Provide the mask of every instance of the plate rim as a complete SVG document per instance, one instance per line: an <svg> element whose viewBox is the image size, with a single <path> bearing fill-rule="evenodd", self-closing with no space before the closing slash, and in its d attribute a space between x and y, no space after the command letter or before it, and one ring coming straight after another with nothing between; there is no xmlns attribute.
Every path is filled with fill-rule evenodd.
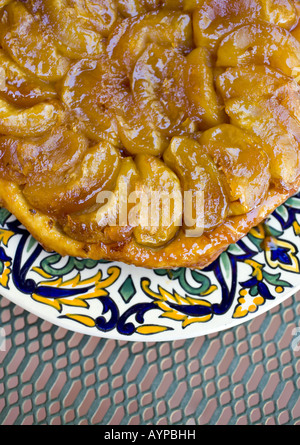
<svg viewBox="0 0 300 445"><path fill-rule="evenodd" d="M151 301L150 295L153 301L153 294L155 299L158 294L155 292L147 294L151 289L146 289L146 292L141 282L149 281L148 285L155 284L158 287L158 292L165 290L172 298L171 292L173 292L173 302L176 295L176 287L180 289L187 297L199 298L199 302L203 303L203 297L210 295L210 292L217 291L218 298L221 297L221 302L223 297L222 278L224 283L227 285L231 279L235 284L230 291L231 296L230 304L224 312L215 312L213 308L216 305L207 300L211 308L210 312L202 308L206 305L200 304L202 309L198 312L198 315L189 315L186 317L196 317L196 322L188 319L186 324L180 322L178 324L173 323L176 318L168 317L170 323L172 321L171 326L156 325L156 327L163 329L145 332L138 331L138 327L150 326L144 323L143 314L141 320L136 319L137 322L141 324L135 329L134 332L127 333L119 331L116 324L112 328L106 329L103 327L103 331L101 327L97 328L96 316L91 309L92 316L87 315L88 318L92 318L93 324L90 326L75 321L74 317L70 317L71 314L63 315L61 310L59 310L60 316L58 316L57 309L46 304L45 302L32 299L30 292L22 292L22 289L15 284L14 279L12 279L13 286L11 287L0 282L0 298L2 296L16 305L41 319L54 325L63 328L74 333L79 333L90 337L103 338L127 342L142 342L142 343L149 343L149 342L167 342L186 339L197 338L228 330L244 324L283 304L300 290L300 225L298 224L299 230L291 232L292 236L289 237L289 230L293 231L294 222L297 222L296 215L300 215L300 190L298 194L295 194L296 200L298 199L298 203L293 201L293 203L287 206L288 209L291 208L292 221L289 225L280 223L283 232L276 232L282 234L278 235L278 246L282 244L288 244L291 252L290 259L296 260L297 266L294 270L286 267L281 267L282 263L277 261L275 267L270 259L273 259L272 254L269 253L270 258L267 256L267 252L262 248L255 249L250 247L245 242L241 246L238 246L242 252L246 253L247 255L228 252L227 261L229 261L230 274L221 272L221 262L216 263L219 276L213 267L211 269L202 271L197 269L196 272L203 273L211 285L205 288L209 290L206 293L200 291L198 295L198 287L195 289L197 292L194 293L190 290L188 281L184 271L183 276L184 281L181 281L182 278L181 272L174 277L176 279L176 285L171 286L172 278L166 276L168 271L164 270L151 276L148 275L150 270L142 267L131 266L121 262L107 261L108 265L101 267L101 262L95 262L95 266L90 267L83 265L82 269L77 265L70 269L72 273L77 271L80 277L79 286L84 285L80 273L86 271L87 279L95 278L94 283L96 284L96 276L100 283L101 281L105 282L107 279L102 280L102 276L99 278L98 274L94 276L89 275L88 271L93 271L98 268L98 273L105 273L109 278L111 276L110 268L120 270L112 284L107 284L107 287L99 287L107 292L108 297L112 296L113 304L115 304L114 295L117 295L122 303L121 309L124 303L124 314L127 314L127 308L136 308L140 303L145 303L147 300L141 298L149 297L148 302ZM11 224L11 230L13 230L11 237L14 238L13 244L10 244L10 237L8 242L1 242L3 254L9 257L9 270L8 276L11 274L18 254L18 248L21 241L21 249L19 253L21 259L24 250L25 256L28 255L29 260L31 253L28 249L25 251L26 243L35 242L30 246L38 246L39 244L21 224L19 233L18 230L14 231L19 226L14 226L15 220L18 224L17 218L9 213L9 216L1 222L0 229L9 231L10 225L8 229L5 229L5 221L13 216L13 221L7 224ZM280 291L276 287L276 296L271 290L266 296L258 285L259 279L256 279L256 293L251 293L250 290L252 285L247 284L248 282L242 282L245 270L244 267L248 259L253 260L256 265L263 266L262 271L269 275L269 279L273 277L275 281L267 281L274 286L283 286ZM132 299L125 301L121 288L118 289L121 279L134 277L134 270L140 270L135 278L136 281L133 283L135 293L133 294L137 305L125 305ZM254 302L254 310L249 305L245 315L236 309L241 309L242 304L240 298L247 294L246 289L249 289L249 294L254 300L254 296L263 296L263 302ZM35 251L33 252L34 259L32 260L32 263L29 262L27 274L30 271L34 271L35 267L33 267L36 261L39 259L42 261L39 255L46 256L55 255L55 252L48 253L42 247L38 254L34 255ZM296 282L295 279L289 280L290 275L287 275L286 279L289 281L282 281L279 283L279 279L282 280L282 274L291 272L298 277ZM177 306L182 304L195 305L195 300L180 299L178 304L178 299L175 300ZM254 234L254 238L257 238L261 244L261 240L266 236L266 229L263 228L263 237ZM76 282L73 277L68 283L69 286L76 287L79 281ZM66 275L53 275L55 289L57 284L54 278L67 276L69 272L66 272ZM252 281L248 279L255 276L253 267L253 274L245 273L249 282ZM164 310L157 306L153 306L146 310ZM58 263L61 259L69 261L72 257L59 257ZM267 266L267 271L277 271L274 274L268 274L263 268ZM203 314L212 314L212 317L206 320ZM91 298L98 298L100 300L101 294L94 294ZM128 317L135 314L137 316L138 312L131 311L131 315L125 317L126 322ZM193 272L193 269L188 268L177 268ZM250 245L257 247L253 240L250 241ZM166 313L164 312L155 318L161 318ZM82 316L85 313L73 314L74 316ZM193 277L192 278L200 284L202 282ZM85 307L89 312L90 306L88 304ZM134 285L140 280L139 285L137 288ZM189 314L189 312L182 311L181 314ZM262 254L262 259L255 257ZM103 306L102 315L106 313ZM133 267L133 271L125 269ZM165 277L166 282L163 284L163 277ZM107 290L113 283L112 289ZM118 313L122 318L123 312ZM215 280L211 279L210 272ZM117 310L121 307L116 304ZM237 256L231 261L232 256ZM181 309L175 308L175 312ZM20 235L22 238L14 237ZM152 275L155 270L150 271ZM146 271L144 276L142 271ZM86 294L88 300L89 293ZM136 302L137 299L140 298L139 302ZM48 282L50 286L51 280ZM227 305L228 305L228 297L227 297ZM277 273L280 268L280 273ZM49 275L49 280L52 277ZM286 237L283 236L287 233ZM54 262L54 265L58 264ZM202 283L199 289L201 289ZM170 288L174 288L170 291Z"/></svg>
<svg viewBox="0 0 300 445"><path fill-rule="evenodd" d="M59 327L71 332L101 339L121 341L149 343L153 342L158 343L169 342L192 339L215 334L221 332L227 331L247 323L273 309L278 306L282 305L285 301L294 296L300 289L300 282L299 284L299 288L294 287L271 302L268 302L269 304L259 307L255 313L248 314L247 317L235 319L231 318L231 323L222 324L218 329L214 328L206 329L206 332L199 333L199 336L192 335L180 336L178 331L170 331L177 334L171 339L164 339L160 338L161 334L154 334L150 337L137 336L137 334L133 334L127 337L118 333L117 331L112 334L99 331L94 328L95 333L87 332L87 330L92 328L84 328L82 325L73 323L69 320L60 321L61 319L41 314L42 310L38 310L38 306L34 307L34 309L29 308L30 304L22 304L13 296L4 294L7 289L1 290L0 297L3 297L22 309L44 321L48 322L57 327ZM199 326L204 327L205 323ZM65 325L70 323L70 327ZM162 334L167 336L167 333ZM183 333L182 329L180 333Z"/></svg>

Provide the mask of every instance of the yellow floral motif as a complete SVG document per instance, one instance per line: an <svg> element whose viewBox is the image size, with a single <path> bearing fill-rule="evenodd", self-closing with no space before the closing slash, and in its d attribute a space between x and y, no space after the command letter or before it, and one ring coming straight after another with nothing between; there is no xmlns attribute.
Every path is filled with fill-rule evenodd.
<svg viewBox="0 0 300 445"><path fill-rule="evenodd" d="M1 228L0 229L0 243L2 243L6 246L8 246L8 242L11 237L15 235L15 233L11 231Z"/></svg>
<svg viewBox="0 0 300 445"><path fill-rule="evenodd" d="M205 292L201 293L201 296L206 296L210 295L218 289L219 288L215 285L211 285L209 289Z"/></svg>
<svg viewBox="0 0 300 445"><path fill-rule="evenodd" d="M203 323L208 321L212 318L213 314L206 315L204 316L194 317L186 315L175 309L170 306L170 302L177 305L200 305L208 307L211 307L211 303L204 300L193 298L188 296L184 297L175 292L172 294L158 285L158 293L154 292L149 288L150 282L148 279L144 279L141 285L143 290L146 294L154 299L154 303L163 311L162 315L159 317L169 318L169 319L182 322L182 327L184 328L194 323Z"/></svg>
<svg viewBox="0 0 300 445"><path fill-rule="evenodd" d="M96 326L95 320L92 317L86 316L79 314L66 314L63 318L69 319L77 322L87 327L91 328Z"/></svg>
<svg viewBox="0 0 300 445"><path fill-rule="evenodd" d="M36 293L31 296L36 301L50 306L61 312L63 304L64 305L73 307L88 308L87 300L109 295L106 289L114 283L120 277L120 268L116 267L110 267L108 270L108 276L106 279L102 280L103 275L101 270L96 275L85 280L82 280L79 272L74 278L65 281L61 278L51 281L47 281L39 283L39 286L44 286L58 288L66 287L71 288L75 288L89 286L94 286L93 290L89 293L85 293L72 298L69 297L65 298L59 298L55 299L41 296Z"/></svg>
<svg viewBox="0 0 300 445"><path fill-rule="evenodd" d="M169 330L169 328L164 326L152 325L144 325L136 328L136 332L140 334L145 335L157 334Z"/></svg>
<svg viewBox="0 0 300 445"><path fill-rule="evenodd" d="M239 305L236 307L233 316L233 318L241 318L246 317L249 313L253 313L257 311L259 307L263 305L265 302L265 298L259 295L255 297L251 297L246 289L242 289L240 292L241 297L238 300Z"/></svg>
<svg viewBox="0 0 300 445"><path fill-rule="evenodd" d="M8 288L8 284L9 278L11 272L10 265L11 267L11 263L8 261L4 263L4 269L1 275L0 276L0 285L5 288Z"/></svg>
<svg viewBox="0 0 300 445"><path fill-rule="evenodd" d="M258 281L262 281L263 279L263 274L262 272L264 265L257 262L258 261L252 260L245 260L245 263L251 266L253 270L252 275L252 276L257 278Z"/></svg>
<svg viewBox="0 0 300 445"><path fill-rule="evenodd" d="M266 260L270 267L274 268L280 267L281 269L296 273L299 273L300 271L299 261L297 257L297 253L296 249L293 244L286 241L281 240L270 235L268 228L265 224L261 223L256 227L251 229L249 233L254 237L258 239L262 240L261 246L265 252ZM272 251L280 248L285 250L291 261L291 264L286 264L280 261L279 259L274 261L272 258ZM300 236L300 226L298 222L294 220L293 225L294 232L296 236ZM246 263L250 264L250 261L246 261Z"/></svg>
<svg viewBox="0 0 300 445"><path fill-rule="evenodd" d="M291 272L298 273L300 272L299 261L297 257L297 251L294 245L286 241L281 240L270 236L269 241L267 238L264 247L266 260L270 267L274 269L278 267L284 270ZM274 260L272 258L272 251L280 248L285 250L287 255L288 255L291 262L291 264L287 264L283 262L278 259Z"/></svg>
<svg viewBox="0 0 300 445"><path fill-rule="evenodd" d="M37 273L44 278L46 278L51 279L52 277L51 275L45 272L42 268L38 267L33 267L32 270Z"/></svg>
<svg viewBox="0 0 300 445"><path fill-rule="evenodd" d="M265 237L265 227L262 223L257 226L251 229L249 233L254 237L258 239L259 239L263 240Z"/></svg>
<svg viewBox="0 0 300 445"><path fill-rule="evenodd" d="M293 227L295 235L298 236L300 235L300 226L298 222L296 221L293 222Z"/></svg>

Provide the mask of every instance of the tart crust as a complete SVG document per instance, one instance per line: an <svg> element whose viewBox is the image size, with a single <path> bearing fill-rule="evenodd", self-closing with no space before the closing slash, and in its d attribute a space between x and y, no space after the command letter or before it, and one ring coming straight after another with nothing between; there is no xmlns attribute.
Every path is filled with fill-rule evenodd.
<svg viewBox="0 0 300 445"><path fill-rule="evenodd" d="M22 194L21 188L0 178L0 204L9 210L28 230L37 241L48 251L54 251L63 256L69 256L99 260L103 259L122 262L153 269L160 268L170 269L178 267L186 267L203 269L213 262L230 244L234 244L248 233L254 227L266 219L274 210L297 192L300 186L300 177L290 190L278 189L270 189L261 205L247 214L226 219L224 223L212 231L197 238L186 237L183 232L179 233L176 239L164 247L157 249L149 248L139 245L132 239L127 242L108 245L102 243L90 244L76 241L65 234L54 221L53 219L38 211L32 209Z"/></svg>

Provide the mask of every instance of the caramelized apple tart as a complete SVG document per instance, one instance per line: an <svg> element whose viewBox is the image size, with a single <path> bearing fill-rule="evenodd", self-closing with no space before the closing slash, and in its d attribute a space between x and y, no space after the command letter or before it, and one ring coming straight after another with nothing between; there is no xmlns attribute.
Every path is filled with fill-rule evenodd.
<svg viewBox="0 0 300 445"><path fill-rule="evenodd" d="M238 240L299 189L300 180L300 34L298 1L289 0L0 0L0 203L17 217L47 250L83 258L114 260L149 268L206 267L232 243Z"/></svg>

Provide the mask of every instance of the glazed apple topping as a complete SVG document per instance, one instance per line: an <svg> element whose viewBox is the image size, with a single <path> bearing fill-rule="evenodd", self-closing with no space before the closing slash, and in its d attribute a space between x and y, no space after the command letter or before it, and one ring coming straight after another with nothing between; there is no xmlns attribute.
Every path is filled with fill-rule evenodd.
<svg viewBox="0 0 300 445"><path fill-rule="evenodd" d="M99 196L95 205L86 210L69 215L61 219L61 223L66 233L76 240L92 243L103 242L110 243L117 242L121 242L127 239L132 235L133 227L130 226L127 219L127 214L130 210L132 206L128 206L128 199L130 194L134 192L136 183L140 178L138 170L134 161L130 157L122 159L120 168L114 189L109 194L105 193Z"/></svg>
<svg viewBox="0 0 300 445"><path fill-rule="evenodd" d="M55 172L46 179L43 175L38 183L30 183L26 184L23 193L30 203L35 207L49 213L62 215L79 211L94 204L96 201L97 193L106 188L110 189L114 185L120 166L120 157L117 149L107 142L104 141L86 150L82 159L74 168L70 169L58 177Z"/></svg>
<svg viewBox="0 0 300 445"><path fill-rule="evenodd" d="M224 175L227 186L227 191L230 203L230 210L232 214L244 214L259 205L265 195L269 185L270 178L269 163L269 159L261 144L257 143L257 141L248 134L236 126L227 124L223 124L206 131L201 135L200 142L209 155L212 157L217 166L219 171Z"/></svg>
<svg viewBox="0 0 300 445"><path fill-rule="evenodd" d="M277 26L264 23L258 23L240 27L233 31L222 40L217 51L217 66L224 67L233 66L250 65L254 64L257 65L264 64L280 70L283 73L292 76L294 69L300 65L300 43L286 30Z"/></svg>
<svg viewBox="0 0 300 445"><path fill-rule="evenodd" d="M268 0L239 0L238 2L229 0L224 1L216 0L184 0L185 9L193 13L194 31L196 45L202 47L207 47L216 52L221 41L227 34L245 24L251 23L250 27L254 26L259 22L267 22L285 29L289 30L293 28L297 22L297 14L293 0L282 0L278 1ZM255 27L253 31L255 35Z"/></svg>
<svg viewBox="0 0 300 445"><path fill-rule="evenodd" d="M123 245L131 241L148 249L159 249L170 244L177 236L207 236L226 221L247 214L260 206L270 188L290 189L300 174L300 27L294 0L0 0L0 177L18 185L30 207L54 218L60 229L72 239L91 244Z"/></svg>
<svg viewBox="0 0 300 445"><path fill-rule="evenodd" d="M17 63L23 68L40 78L51 82L57 81L66 74L69 67L69 61L59 51L49 33L44 28L41 21L35 19L35 17L27 11L26 7L20 2L13 1L8 4L1 14L0 41L2 47L13 59Z"/></svg>
<svg viewBox="0 0 300 445"><path fill-rule="evenodd" d="M223 182L223 178L210 155L206 153L202 146L194 140L187 137L182 136L173 138L170 145L164 154L164 160L168 166L174 170L180 179L184 191L191 191L194 196L197 191L203 193L204 201L202 209L203 213L203 227L207 230L214 228L224 220L228 213L228 200ZM195 208L193 214L196 220L199 215L196 208L196 199L192 199L191 203ZM192 228L196 229L196 225Z"/></svg>

